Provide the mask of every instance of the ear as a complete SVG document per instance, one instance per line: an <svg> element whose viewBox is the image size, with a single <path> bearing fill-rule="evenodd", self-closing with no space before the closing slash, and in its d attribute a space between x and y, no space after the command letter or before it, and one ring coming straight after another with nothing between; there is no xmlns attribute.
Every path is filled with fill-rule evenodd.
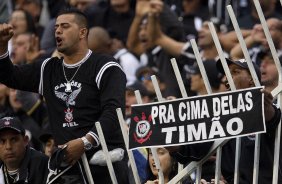
<svg viewBox="0 0 282 184"><path fill-rule="evenodd" d="M80 31L80 38L82 39L87 37L88 30L85 28L81 28Z"/></svg>
<svg viewBox="0 0 282 184"><path fill-rule="evenodd" d="M29 142L29 138L26 134L23 139L24 139L24 145L27 146Z"/></svg>

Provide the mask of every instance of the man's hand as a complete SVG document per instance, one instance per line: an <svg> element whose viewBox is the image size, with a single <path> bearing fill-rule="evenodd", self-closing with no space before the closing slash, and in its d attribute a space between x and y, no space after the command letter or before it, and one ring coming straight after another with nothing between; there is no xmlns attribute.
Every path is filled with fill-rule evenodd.
<svg viewBox="0 0 282 184"><path fill-rule="evenodd" d="M66 156L65 161L70 164L73 165L80 159L85 150L84 151L84 146L83 141L79 138L72 140L66 143L67 147L66 148ZM62 144L61 146L63 146Z"/></svg>
<svg viewBox="0 0 282 184"><path fill-rule="evenodd" d="M136 16L138 16L142 17L147 14L150 10L150 1L148 0L137 0L136 3L136 7L135 12Z"/></svg>
<svg viewBox="0 0 282 184"><path fill-rule="evenodd" d="M264 108L265 120L266 122L271 120L275 114L275 110L272 104L273 104L273 98L272 94L264 89L262 89L261 92L264 93Z"/></svg>
<svg viewBox="0 0 282 184"><path fill-rule="evenodd" d="M263 31L262 25L260 24L256 24L253 28L251 32L251 35L255 43L266 45L264 44L267 43L267 41Z"/></svg>
<svg viewBox="0 0 282 184"><path fill-rule="evenodd" d="M150 0L150 13L155 14L153 15L160 16L158 15L162 12L164 4L163 1L159 0Z"/></svg>
<svg viewBox="0 0 282 184"><path fill-rule="evenodd" d="M5 24L0 24L0 55L2 55L6 53L7 52L8 42L12 37L14 34L13 28L12 25L4 23Z"/></svg>
<svg viewBox="0 0 282 184"><path fill-rule="evenodd" d="M145 15L149 13L156 15L158 15L162 12L164 3L160 0L137 0L136 5L136 15L139 16L143 17Z"/></svg>

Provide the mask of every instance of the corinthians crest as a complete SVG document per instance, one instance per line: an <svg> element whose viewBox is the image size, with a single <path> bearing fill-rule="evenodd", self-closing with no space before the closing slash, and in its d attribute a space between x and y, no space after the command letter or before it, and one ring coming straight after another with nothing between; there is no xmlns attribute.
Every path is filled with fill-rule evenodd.
<svg viewBox="0 0 282 184"><path fill-rule="evenodd" d="M55 90L55 96L62 100L66 103L67 108L68 109L64 110L65 114L65 121L68 123L64 123L63 126L64 127L70 127L79 125L74 122L72 122L73 120L73 109L69 107L72 106L74 106L76 102L75 101L75 100L80 92L81 92L81 88L78 88L70 93L69 95L65 92L60 92Z"/></svg>
<svg viewBox="0 0 282 184"><path fill-rule="evenodd" d="M142 116L140 120L139 117L136 116L132 119L137 123L136 126L135 131L133 135L136 142L140 143L141 144L149 139L152 134L151 126L150 123L152 120L152 116L150 115L148 116L148 120L144 112L142 112Z"/></svg>
<svg viewBox="0 0 282 184"><path fill-rule="evenodd" d="M70 123L71 121L72 123L73 117L73 113L72 115L73 109L68 108L68 109L64 111L65 113L65 120Z"/></svg>

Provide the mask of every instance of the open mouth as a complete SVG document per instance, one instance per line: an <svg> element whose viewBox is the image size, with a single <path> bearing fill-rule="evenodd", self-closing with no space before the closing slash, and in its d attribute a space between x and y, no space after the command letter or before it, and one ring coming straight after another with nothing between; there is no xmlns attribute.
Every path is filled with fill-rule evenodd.
<svg viewBox="0 0 282 184"><path fill-rule="evenodd" d="M138 37L140 38L139 39L142 44L144 44L148 42L148 40L146 36L142 35Z"/></svg>
<svg viewBox="0 0 282 184"><path fill-rule="evenodd" d="M261 71L261 76L267 75L266 74L266 72Z"/></svg>
<svg viewBox="0 0 282 184"><path fill-rule="evenodd" d="M199 34L198 37L198 39L204 39L205 37L205 35L203 34Z"/></svg>
<svg viewBox="0 0 282 184"><path fill-rule="evenodd" d="M56 37L56 42L57 46L61 46L62 44L62 39L60 37Z"/></svg>

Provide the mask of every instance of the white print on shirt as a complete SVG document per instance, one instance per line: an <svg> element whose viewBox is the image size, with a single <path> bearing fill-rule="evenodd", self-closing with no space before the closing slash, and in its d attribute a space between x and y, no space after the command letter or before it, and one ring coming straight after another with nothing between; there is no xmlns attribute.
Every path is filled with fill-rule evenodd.
<svg viewBox="0 0 282 184"><path fill-rule="evenodd" d="M63 127L74 127L80 125L75 122L73 122L73 109L69 107L71 106L75 106L75 100L80 92L81 92L81 83L76 82L72 81L70 85L79 88L73 91L69 94L66 93L66 84L61 84L56 86L55 89L55 93L56 97L64 101L66 104L67 109L64 110L65 116L65 121L67 121L63 123ZM65 92L61 92L57 91L59 89L64 87L65 88Z"/></svg>
<svg viewBox="0 0 282 184"><path fill-rule="evenodd" d="M69 95L64 92L61 92L55 91L55 95L59 98L66 102L66 106L69 107L70 105L74 106L75 104L75 98L77 97L81 90L81 88L79 88L75 90Z"/></svg>
<svg viewBox="0 0 282 184"><path fill-rule="evenodd" d="M67 83L62 83L56 86L55 87L55 91L56 91L61 88L65 88L65 92L67 92L66 89ZM81 83L73 81L70 82L71 86L79 88L81 88Z"/></svg>

